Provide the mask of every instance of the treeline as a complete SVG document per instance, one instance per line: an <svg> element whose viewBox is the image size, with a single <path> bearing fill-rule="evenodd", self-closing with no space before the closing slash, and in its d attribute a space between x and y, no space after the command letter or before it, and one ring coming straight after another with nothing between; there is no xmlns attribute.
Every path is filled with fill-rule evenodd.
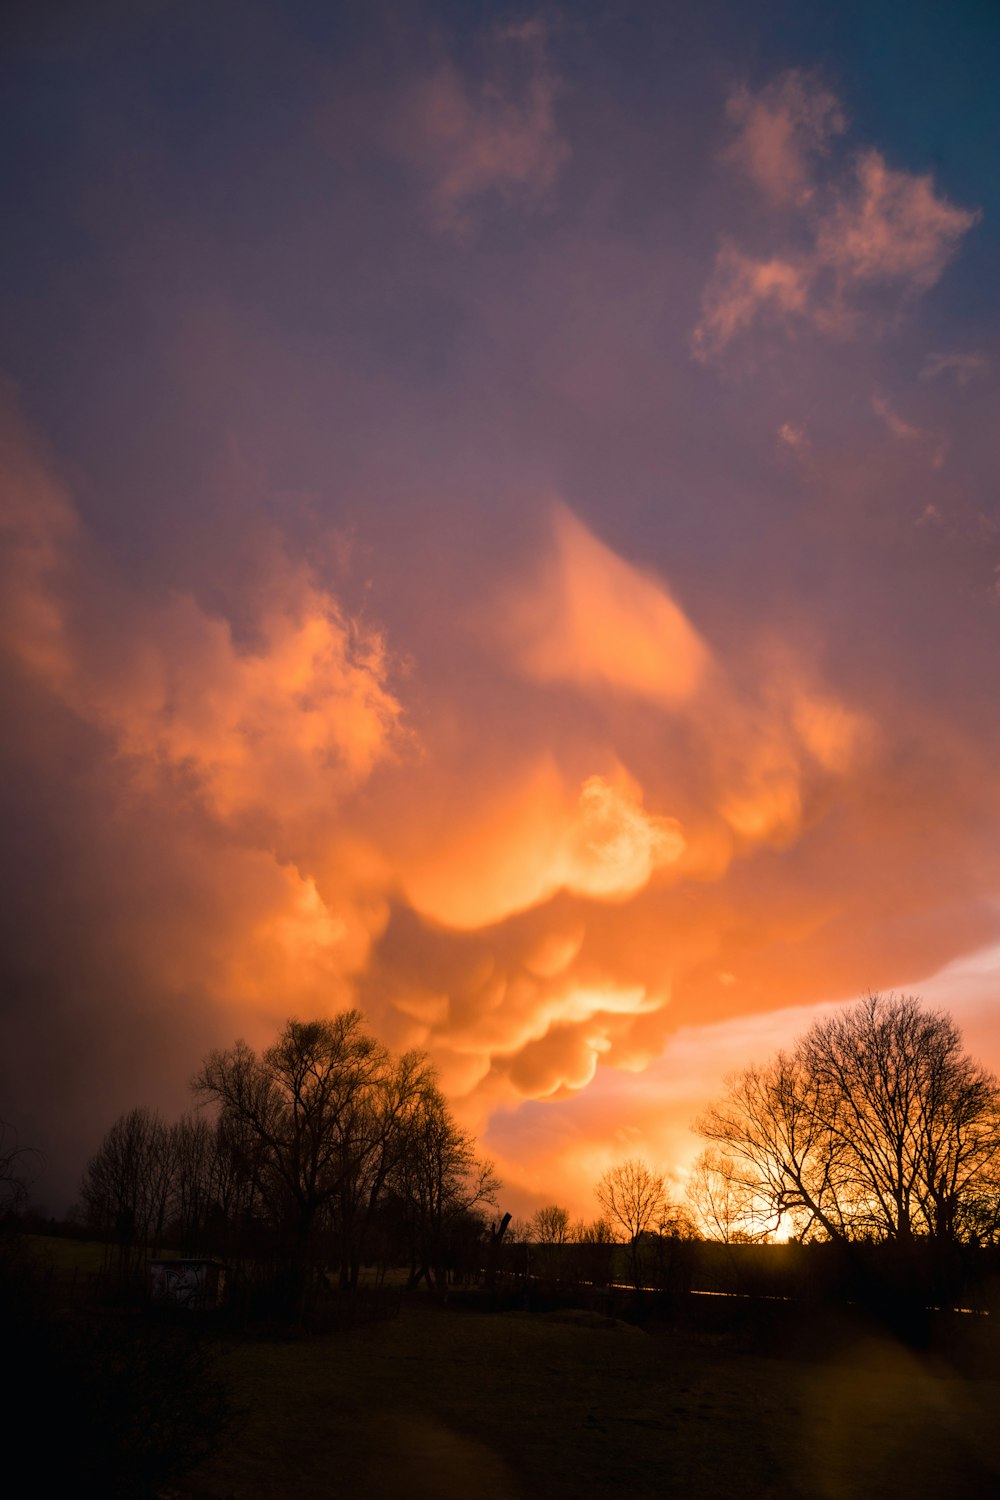
<svg viewBox="0 0 1000 1500"><path fill-rule="evenodd" d="M318 1283L356 1288L361 1264L408 1267L410 1281L441 1285L455 1273L592 1285L678 1286L680 1267L696 1263L677 1248L700 1238L738 1247L777 1241L894 1248L879 1264L943 1266L947 1249L1000 1245L1000 1092L995 1077L969 1057L950 1018L909 998L870 996L812 1027L790 1050L730 1077L726 1094L695 1126L710 1143L679 1192L668 1193L668 1176L635 1157L610 1167L594 1188L600 1216L573 1224L567 1209L549 1203L529 1221L490 1226L483 1210L496 1203L497 1176L454 1120L425 1057L415 1052L396 1057L367 1032L356 1010L322 1021L288 1023L275 1045L259 1054L242 1042L206 1058L193 1083L201 1109L170 1125L149 1109L134 1109L114 1124L87 1168L81 1193L88 1224L114 1246L118 1274L127 1280L149 1251L217 1255L241 1273L284 1283L288 1299L299 1304Z"/></svg>
<svg viewBox="0 0 1000 1500"><path fill-rule="evenodd" d="M301 1307L320 1283L354 1289L363 1262L408 1266L411 1282L441 1283L480 1237L479 1206L494 1202L498 1183L491 1164L478 1157L473 1139L457 1125L425 1058L416 1052L395 1056L365 1030L358 1011L346 1011L329 1020L289 1021L275 1045L259 1053L242 1042L207 1056L192 1085L204 1109L170 1124L149 1108L134 1108L114 1123L86 1168L80 1193L86 1221L114 1247L115 1272L124 1282L134 1277L147 1256L167 1247L182 1254L223 1257L239 1278L266 1286L286 1306Z"/></svg>

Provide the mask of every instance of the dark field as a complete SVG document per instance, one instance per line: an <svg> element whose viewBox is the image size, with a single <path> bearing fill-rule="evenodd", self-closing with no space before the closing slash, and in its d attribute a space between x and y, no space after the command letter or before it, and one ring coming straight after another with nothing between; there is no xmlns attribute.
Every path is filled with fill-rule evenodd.
<svg viewBox="0 0 1000 1500"><path fill-rule="evenodd" d="M407 1303L398 1320L335 1334L284 1341L241 1341L225 1346L222 1362L243 1413L215 1456L169 1492L186 1500L337 1496L504 1500L508 1497L698 1496L913 1497L996 1493L1000 1480L1000 1381L960 1374L947 1360L908 1351L887 1336L861 1332L843 1338L837 1354L804 1348L797 1357L767 1355L746 1347L748 1334L648 1332L568 1314L529 1317Z"/></svg>

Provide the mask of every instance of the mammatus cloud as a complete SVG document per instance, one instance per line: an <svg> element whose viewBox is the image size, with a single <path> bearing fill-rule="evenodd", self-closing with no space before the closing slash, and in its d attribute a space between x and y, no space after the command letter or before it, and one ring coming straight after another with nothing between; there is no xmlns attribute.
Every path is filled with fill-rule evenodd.
<svg viewBox="0 0 1000 1500"><path fill-rule="evenodd" d="M843 893L867 878L857 850L865 847L875 875L900 857L897 798L927 798L928 838L940 838L932 794L920 781L897 795L893 735L788 644L760 642L738 661L707 641L658 575L630 562L557 500L544 512L533 550L507 560L469 637L460 722L467 732L452 740L432 714L409 728L436 664L423 660L397 685L385 633L351 616L323 584L279 547L242 632L186 594L140 595L117 576L24 432L9 422L5 444L3 642L9 663L102 746L90 818L108 844L90 853L102 887L101 938L125 973L215 1018L215 1024L262 1041L288 1013L319 1013L359 999L388 1042L427 1048L464 1117L500 1155L512 1149L518 1110L593 1095L575 1127L573 1173L599 1175L608 1155L664 1141L669 1111L624 1119L616 1074L635 1077L656 1062L676 1027L790 1002L810 964L814 987L847 941L837 922L867 931ZM156 878L144 873L149 848L156 849ZM525 1149L526 1183L538 1148ZM905 742L921 735L903 719ZM797 882L778 859L804 871Z"/></svg>
<svg viewBox="0 0 1000 1500"><path fill-rule="evenodd" d="M560 85L546 60L546 28L539 20L499 29L487 40L485 73L478 85L462 75L452 63L444 62L434 74L417 85L399 109L391 138L395 150L427 181L434 222L442 231L464 237L472 231L474 205L492 192L506 202L537 205L545 200L571 150L558 128L554 112Z"/></svg>
<svg viewBox="0 0 1000 1500"><path fill-rule="evenodd" d="M877 149L861 149L846 166L825 171L821 164L830 138L846 128L837 100L815 80L793 71L755 96L742 89L732 96L727 111L738 131L726 155L786 215L774 217L771 247L766 255L744 251L730 239L722 243L704 293L701 318L693 334L693 352L701 361L719 356L736 337L756 324L791 327L798 318L826 334L844 336L854 331L864 295L876 289L893 289L901 300L917 296L933 285L981 214L955 206L937 192L931 176L892 169Z"/></svg>
<svg viewBox="0 0 1000 1500"><path fill-rule="evenodd" d="M527 776L496 792L477 813L454 821L429 849L407 862L403 886L415 908L437 921L463 929L483 927L545 902L561 891L598 900L624 901L644 887L656 871L678 863L686 844L677 819L645 810L640 787L620 769L611 781L596 773L576 787L568 786L555 761L547 755Z"/></svg>
<svg viewBox="0 0 1000 1500"><path fill-rule="evenodd" d="M213 6L195 28L206 88L170 89L170 58L195 35L169 5L55 60L74 83L47 102L45 130L14 131L37 211L7 225L4 354L57 461L14 425L1 443L0 788L5 836L1 1088L27 1139L51 1120L78 1160L119 1110L142 1100L182 1109L191 1070L209 1046L267 1041L284 1020L358 1003L387 1044L422 1046L514 1190L595 1212L589 1189L609 1161L631 1155L683 1163L690 1119L750 1049L765 1056L800 1026L786 1010L918 982L945 961L999 939L996 668L998 524L988 377L996 360L984 255L970 256L961 298L935 297L932 342L881 340L964 247L974 207L944 175L926 178L913 118L896 120L899 158L856 135L830 87L804 69L711 103L756 25L734 6L731 27L619 25L627 6L504 31L463 6L361 6L317 29L296 6L263 5L237 49ZM685 344L696 321L701 360L748 364L781 347L769 377L713 390ZM944 160L977 139L971 109L938 117ZM851 44L829 53L830 74L872 83ZM30 83L51 53L41 32L18 63ZM943 65L921 120L958 98Z"/></svg>
<svg viewBox="0 0 1000 1500"><path fill-rule="evenodd" d="M641 1069L657 1054L672 1025L673 985L706 964L718 972L719 933L664 915L658 932L637 924L636 904L648 901L652 912L670 891L682 893L724 884L732 867L765 850L785 850L822 823L844 784L870 760L876 738L867 717L818 684L788 650L759 658L754 679L734 681L657 578L626 562L558 502L550 506L548 541L517 584L500 591L492 616L493 644L534 695L559 691L560 715L579 726L564 748L523 769L496 767L478 799L467 794L417 850L398 862L408 906L422 918L416 930L395 916L364 984L405 1045L425 1046L439 1059L448 1085L478 1117L522 1099L560 1097L589 1085L599 1067ZM641 781L624 766L659 736L665 747L678 735L685 748ZM575 778L571 767L585 757L604 770ZM728 979L711 981L719 997L736 983Z"/></svg>

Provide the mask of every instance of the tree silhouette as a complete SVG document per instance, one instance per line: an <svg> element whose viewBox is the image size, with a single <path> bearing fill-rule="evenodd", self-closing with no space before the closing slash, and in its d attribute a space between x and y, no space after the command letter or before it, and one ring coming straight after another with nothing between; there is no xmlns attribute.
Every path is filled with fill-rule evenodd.
<svg viewBox="0 0 1000 1500"><path fill-rule="evenodd" d="M732 1184L751 1192L776 1224L789 1219L800 1238L867 1239L908 1242L918 1235L946 1242L974 1237L996 1202L1000 1147L1000 1092L995 1078L963 1052L960 1034L947 1014L924 1009L916 998L872 995L809 1029L792 1050L730 1078L727 1096L704 1115L696 1127L722 1149L716 1164L729 1173Z"/></svg>
<svg viewBox="0 0 1000 1500"><path fill-rule="evenodd" d="M474 1230L478 1239L480 1229L469 1219L481 1205L494 1204L500 1184L492 1163L477 1157L474 1138L457 1125L441 1091L430 1081L419 1090L412 1113L408 1116L402 1148L388 1182L402 1214L411 1260L411 1286L425 1278L429 1284L445 1285L448 1258L456 1240Z"/></svg>
<svg viewBox="0 0 1000 1500"><path fill-rule="evenodd" d="M645 1231L657 1228L667 1213L667 1202L663 1175L655 1173L640 1158L631 1158L609 1168L603 1175L596 1188L596 1195L603 1210L613 1224L621 1229L631 1248L631 1261L633 1284L638 1289L641 1283L639 1238Z"/></svg>
<svg viewBox="0 0 1000 1500"><path fill-rule="evenodd" d="M758 1241L768 1238L767 1207L761 1203L752 1183L731 1156L727 1156L715 1148L709 1148L700 1154L693 1165L687 1182L686 1195L695 1220L707 1237L728 1244Z"/></svg>
<svg viewBox="0 0 1000 1500"><path fill-rule="evenodd" d="M570 1218L568 1210L553 1204L539 1209L533 1216L531 1223L533 1238L540 1243L561 1245L567 1242L570 1236Z"/></svg>
<svg viewBox="0 0 1000 1500"><path fill-rule="evenodd" d="M123 1284L132 1277L150 1247L155 1256L165 1228L174 1182L174 1139L170 1129L157 1111L144 1106L129 1110L114 1122L86 1167L81 1186L81 1195L87 1218L94 1227L111 1238L116 1248L117 1274Z"/></svg>
<svg viewBox="0 0 1000 1500"><path fill-rule="evenodd" d="M396 1059L364 1029L360 1012L349 1009L327 1020L289 1021L275 1044L259 1055L243 1042L208 1057L193 1082L198 1096L219 1106L221 1125L234 1140L242 1139L244 1158L253 1160L253 1182L272 1225L284 1235L284 1255L291 1277L293 1296L300 1304L331 1237L339 1260L342 1284L355 1285L367 1227L388 1181L409 1147L422 1100L433 1079L424 1059L415 1053Z"/></svg>
<svg viewBox="0 0 1000 1500"><path fill-rule="evenodd" d="M6 1121L0 1119L0 1224L5 1219L14 1216L24 1208L30 1186L34 1178L34 1171L40 1162L40 1154L32 1148L19 1146L16 1130Z"/></svg>

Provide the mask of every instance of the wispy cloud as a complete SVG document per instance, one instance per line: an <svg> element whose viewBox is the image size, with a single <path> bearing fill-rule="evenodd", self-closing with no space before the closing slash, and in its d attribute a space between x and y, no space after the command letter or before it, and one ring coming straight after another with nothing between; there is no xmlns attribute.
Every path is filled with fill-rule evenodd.
<svg viewBox="0 0 1000 1500"><path fill-rule="evenodd" d="M486 55L485 77L475 84L449 61L415 85L399 107L391 134L394 150L425 178L434 222L444 232L464 236L472 232L476 206L493 193L506 203L537 206L545 201L571 151L558 126L555 111L561 85L546 60L546 27L538 20L494 31L484 43Z"/></svg>
<svg viewBox="0 0 1000 1500"><path fill-rule="evenodd" d="M846 122L840 102L814 75L790 69L755 94L745 87L736 88L727 101L726 114L736 132L723 154L725 159L738 166L763 193L776 203L805 204L815 193L814 166L816 159L826 155L832 138L845 132Z"/></svg>
<svg viewBox="0 0 1000 1500"><path fill-rule="evenodd" d="M726 156L775 204L789 210L771 226L775 244L766 257L743 251L728 239L720 247L703 296L701 317L693 335L693 352L703 361L720 355L736 337L758 323L791 327L797 319L831 335L847 336L856 330L861 297L872 288L890 289L905 301L934 286L966 233L979 221L980 212L957 207L939 194L930 175L895 170L876 149L861 149L846 166L827 169L824 158L830 139L846 128L838 101L816 79L792 71L755 96L742 89L730 98L728 113L740 129Z"/></svg>
<svg viewBox="0 0 1000 1500"><path fill-rule="evenodd" d="M945 376L951 376L959 386L964 386L974 379L986 375L990 368L990 359L982 352L956 352L929 353L921 367L920 378L925 381L932 380Z"/></svg>

